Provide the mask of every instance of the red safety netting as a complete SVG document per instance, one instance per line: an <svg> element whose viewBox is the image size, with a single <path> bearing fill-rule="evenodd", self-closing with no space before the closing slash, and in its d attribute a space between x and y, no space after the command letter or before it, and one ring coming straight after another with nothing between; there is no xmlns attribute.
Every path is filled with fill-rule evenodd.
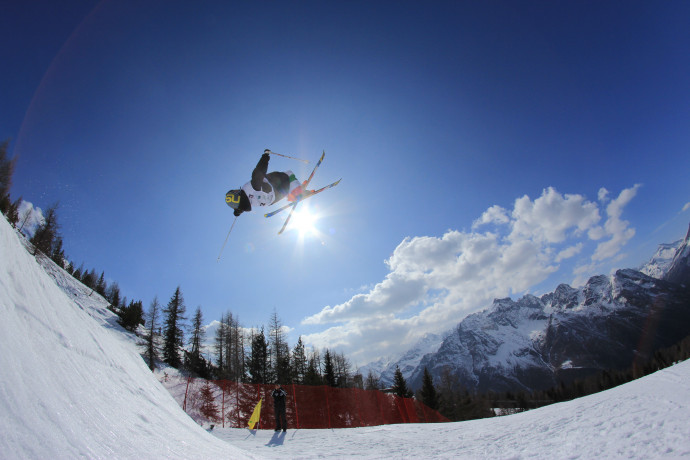
<svg viewBox="0 0 690 460"><path fill-rule="evenodd" d="M425 423L448 422L449 420L436 411L413 398L404 398L374 390L364 390L356 388L336 388L324 386L286 385L282 386L288 394L286 402L286 411L288 427L295 429L345 428L404 423ZM273 429L275 421L271 392L275 389L274 385L236 383L224 380L211 382L213 401L206 401L206 405L215 406L215 415L209 421L221 424L225 427L238 427L245 428L259 400L263 399L260 419L258 429ZM185 410L198 414L203 403L200 394L200 389L205 381L195 379L188 381L184 404ZM188 401L194 401L193 408Z"/></svg>

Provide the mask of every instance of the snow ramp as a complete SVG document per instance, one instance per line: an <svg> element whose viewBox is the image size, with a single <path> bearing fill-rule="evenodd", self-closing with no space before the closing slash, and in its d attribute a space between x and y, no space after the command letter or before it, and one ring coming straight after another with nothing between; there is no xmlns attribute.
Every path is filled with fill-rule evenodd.
<svg viewBox="0 0 690 460"><path fill-rule="evenodd" d="M148 369L131 338L117 325L115 315L108 311L104 299L86 288L47 260L45 270L25 249L20 238L4 217L0 219L0 455L3 459L108 458L255 458L251 454L212 436L188 417Z"/></svg>

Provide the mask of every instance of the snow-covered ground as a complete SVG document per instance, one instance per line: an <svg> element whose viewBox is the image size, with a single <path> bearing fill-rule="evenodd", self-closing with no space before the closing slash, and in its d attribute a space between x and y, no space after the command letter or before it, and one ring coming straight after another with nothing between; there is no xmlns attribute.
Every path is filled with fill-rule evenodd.
<svg viewBox="0 0 690 460"><path fill-rule="evenodd" d="M515 459L674 458L690 456L690 360L617 388L588 397L510 416L459 423L419 425L399 425L337 430L290 430L284 435L272 431L216 428L211 435L185 414L144 363L131 336L121 330L103 300L50 264L46 264L51 276L27 253L13 229L0 217L0 459L31 458L216 458L482 458Z"/></svg>
<svg viewBox="0 0 690 460"><path fill-rule="evenodd" d="M617 388L581 399L509 416L456 423L421 425L398 425L337 430L289 430L284 436L259 430L254 434L242 429L216 429L213 433L237 447L271 458L333 458L354 457L387 459L394 458L418 458L557 459L674 458L690 456L690 362L686 362Z"/></svg>
<svg viewBox="0 0 690 460"><path fill-rule="evenodd" d="M247 453L210 435L183 412L175 401L154 377L140 356L132 338L119 327L104 300L67 276L52 265L62 289L56 283L24 248L17 235L4 218L0 216L0 459L29 458L35 459L86 458L247 458Z"/></svg>

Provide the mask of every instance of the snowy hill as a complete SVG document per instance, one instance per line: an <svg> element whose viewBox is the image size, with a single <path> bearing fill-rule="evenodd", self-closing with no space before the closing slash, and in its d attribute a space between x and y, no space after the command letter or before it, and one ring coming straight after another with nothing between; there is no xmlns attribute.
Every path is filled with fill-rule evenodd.
<svg viewBox="0 0 690 460"><path fill-rule="evenodd" d="M216 429L213 433L237 446L274 458L291 458L440 459L623 459L652 459L685 457L690 455L690 439L687 426L690 402L690 360L617 388L579 399L509 416L455 423L418 425L412 424L336 430L291 430L284 436L261 431L254 436L241 429Z"/></svg>
<svg viewBox="0 0 690 460"><path fill-rule="evenodd" d="M690 360L620 387L588 397L511 416L458 423L416 425L412 424L336 430L289 430L285 436L269 430L215 429L212 437L185 414L146 367L130 335L120 329L102 299L46 260L43 268L24 249L16 232L0 217L0 419L0 459L115 458L187 458L191 459L254 458L360 458L379 459L402 458L533 458L537 459L580 458L675 458L690 455L690 439L687 435L687 418L690 411Z"/></svg>
<svg viewBox="0 0 690 460"><path fill-rule="evenodd" d="M0 221L0 367L0 457L9 459L22 458L208 458L249 457L247 453L233 447L210 435L187 416L145 365L131 337L116 322L115 315L106 309L107 302L48 261L44 261L52 278L23 247L18 236L3 217Z"/></svg>

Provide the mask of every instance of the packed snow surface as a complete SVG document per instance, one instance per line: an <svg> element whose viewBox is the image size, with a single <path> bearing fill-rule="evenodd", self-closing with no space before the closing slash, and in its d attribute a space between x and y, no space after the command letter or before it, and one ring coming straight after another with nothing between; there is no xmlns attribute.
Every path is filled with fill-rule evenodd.
<svg viewBox="0 0 690 460"><path fill-rule="evenodd" d="M514 459L674 458L690 456L690 360L628 384L595 395L515 415L459 423L395 425L337 430L311 430L289 429L286 434L265 430L215 428L211 434L191 420L147 368L132 337L117 325L104 300L46 261L43 267L25 250L16 233L3 218L0 224L0 458L138 458L210 458L481 458Z"/></svg>
<svg viewBox="0 0 690 460"><path fill-rule="evenodd" d="M16 233L2 216L0 220L0 459L28 458L39 459L72 458L248 458L247 453L210 435L183 412L167 391L157 382L141 357L131 336L118 326L105 301L50 263L45 263L57 276L59 285L23 247Z"/></svg>

